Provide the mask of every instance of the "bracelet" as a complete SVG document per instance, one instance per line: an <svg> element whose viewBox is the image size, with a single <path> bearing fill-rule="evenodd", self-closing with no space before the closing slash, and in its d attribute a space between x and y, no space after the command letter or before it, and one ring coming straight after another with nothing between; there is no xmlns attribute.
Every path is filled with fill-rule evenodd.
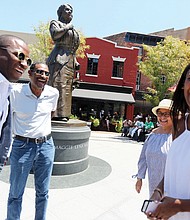
<svg viewBox="0 0 190 220"><path fill-rule="evenodd" d="M153 191L155 192L156 190L160 195L162 198L162 193L161 189L157 188Z"/></svg>

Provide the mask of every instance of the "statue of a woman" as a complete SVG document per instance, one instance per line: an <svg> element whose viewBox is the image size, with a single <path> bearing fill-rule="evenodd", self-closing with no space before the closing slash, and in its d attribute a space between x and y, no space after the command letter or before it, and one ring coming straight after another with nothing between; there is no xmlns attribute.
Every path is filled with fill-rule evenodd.
<svg viewBox="0 0 190 220"><path fill-rule="evenodd" d="M50 85L57 88L59 91L59 98L57 107L56 116L57 120L68 121L70 114L71 116L72 93L72 87L75 71L79 69L79 63L77 62L75 53L79 46L80 41L79 39L79 35L76 30L75 30L71 21L73 17L73 10L72 6L68 4L64 4L59 7L57 11L58 17L58 21L54 20L50 21L50 32L53 42L54 40L55 45L47 61L50 73L49 84Z"/></svg>

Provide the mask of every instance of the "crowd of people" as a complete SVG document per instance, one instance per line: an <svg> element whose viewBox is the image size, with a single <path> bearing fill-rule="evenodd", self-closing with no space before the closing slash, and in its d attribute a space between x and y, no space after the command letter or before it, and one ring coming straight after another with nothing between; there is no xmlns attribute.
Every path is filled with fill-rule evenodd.
<svg viewBox="0 0 190 220"><path fill-rule="evenodd" d="M157 125L152 122L152 117L149 115L148 114L145 118L141 113L135 116L133 121L129 119L127 119L123 120L123 126L121 136L123 137L127 137L134 140L138 142L141 141L145 141L146 138L148 134L152 133L151 132Z"/></svg>

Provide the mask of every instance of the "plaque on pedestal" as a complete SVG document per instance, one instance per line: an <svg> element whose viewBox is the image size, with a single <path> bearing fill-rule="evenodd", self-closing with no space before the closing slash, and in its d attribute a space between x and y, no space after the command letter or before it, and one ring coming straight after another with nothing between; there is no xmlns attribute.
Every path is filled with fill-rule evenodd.
<svg viewBox="0 0 190 220"><path fill-rule="evenodd" d="M89 139L91 131L89 127L85 121L78 120L74 119L71 119L67 122L59 121L52 121L52 136L54 141L55 147L55 156L53 168L52 175L65 175L77 173L83 171L88 168L89 154L88 156Z"/></svg>

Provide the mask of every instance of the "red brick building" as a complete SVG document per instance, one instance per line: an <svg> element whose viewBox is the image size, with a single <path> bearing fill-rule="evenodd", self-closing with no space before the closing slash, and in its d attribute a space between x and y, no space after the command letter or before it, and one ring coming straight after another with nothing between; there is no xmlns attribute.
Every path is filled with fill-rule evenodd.
<svg viewBox="0 0 190 220"><path fill-rule="evenodd" d="M159 42L165 38L155 35L147 35L138 33L130 32L124 32L119 34L111 35L104 38L106 39L115 42L122 46L127 47L135 47L139 49L138 52L138 60L137 64L140 61L140 57L144 58L144 52L142 44L145 44L151 46L156 46L157 42ZM146 101L143 97L145 95L143 94L147 92L147 87L151 87L153 85L152 84L149 78L144 75L138 70L137 69L136 80L135 97L134 114L138 114L140 112L144 114L144 115L148 114L152 114L151 109L152 107L150 103Z"/></svg>
<svg viewBox="0 0 190 220"><path fill-rule="evenodd" d="M89 49L85 51L86 57L83 59L78 59L80 66L79 74L80 88L73 90L73 104L75 103L74 109L77 113L77 108L85 108L88 112L92 109L99 113L102 110L104 110L105 114L112 114L116 111L122 116L132 119L134 112L134 105L135 101L134 98L136 86L136 82L138 54L139 49L135 47L118 46L117 43L104 39L96 38L87 38L86 41L87 45L91 45ZM76 97L79 101L77 103Z"/></svg>

